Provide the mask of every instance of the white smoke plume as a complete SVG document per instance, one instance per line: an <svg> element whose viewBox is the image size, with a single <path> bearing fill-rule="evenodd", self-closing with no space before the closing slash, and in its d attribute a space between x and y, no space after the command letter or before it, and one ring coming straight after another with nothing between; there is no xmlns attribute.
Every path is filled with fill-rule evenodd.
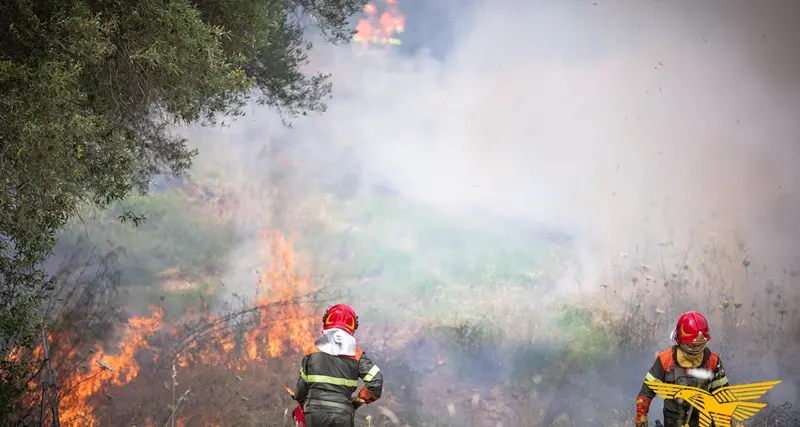
<svg viewBox="0 0 800 427"><path fill-rule="evenodd" d="M253 149L230 143L201 153L201 159L226 160L250 179L266 170L253 155L268 141L288 140L324 179L335 179L352 172L367 182L388 182L404 195L462 214L480 211L556 227L608 252L634 251L637 246L671 239L680 246L711 232L727 243L744 242L760 263L784 266L794 262L798 236L791 225L798 212L796 159L800 129L798 117L797 49L796 6L790 1L745 2L584 1L576 2L418 2L407 0L401 6L407 15L407 38L418 40L419 50L367 56L352 46L318 46L312 68L332 72L335 92L325 115L301 119L292 130L283 129L269 111L255 108L225 131L201 131L204 139L247 140ZM450 46L434 58L429 46Z"/></svg>

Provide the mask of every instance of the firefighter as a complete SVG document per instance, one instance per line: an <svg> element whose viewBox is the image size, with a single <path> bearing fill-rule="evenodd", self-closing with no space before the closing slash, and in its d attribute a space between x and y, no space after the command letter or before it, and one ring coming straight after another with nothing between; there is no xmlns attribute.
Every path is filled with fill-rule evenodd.
<svg viewBox="0 0 800 427"><path fill-rule="evenodd" d="M679 317L671 337L675 345L659 353L653 365L645 376L645 381L658 381L675 384L687 385L701 388L712 392L729 384L719 354L710 350L706 345L711 339L707 320L700 312L689 311ZM699 414L686 403L679 400L665 400L663 409L664 427L682 427L685 423L693 427L698 427ZM647 427L649 407L656 394L648 385L642 384L636 403L635 427ZM702 379L689 375L686 371L695 368L704 368L711 372L711 377Z"/></svg>
<svg viewBox="0 0 800 427"><path fill-rule="evenodd" d="M358 317L352 308L344 304L336 304L328 309L323 317L323 332L302 359L295 397L302 407L307 427L354 427L354 411L363 404L368 404L380 399L383 387L383 376L381 371L357 344L354 334L358 326ZM363 380L364 386L355 398L351 396L356 391L359 378Z"/></svg>

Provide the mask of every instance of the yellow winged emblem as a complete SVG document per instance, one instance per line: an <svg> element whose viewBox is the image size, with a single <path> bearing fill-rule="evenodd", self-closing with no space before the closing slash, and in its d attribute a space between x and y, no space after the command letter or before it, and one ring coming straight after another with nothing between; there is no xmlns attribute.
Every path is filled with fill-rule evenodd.
<svg viewBox="0 0 800 427"><path fill-rule="evenodd" d="M733 419L742 421L753 416L768 404L748 401L759 398L782 381L772 381L723 387L711 393L699 388L656 381L644 381L656 394L666 400L673 399L683 399L699 412L699 427L710 427L712 419L717 427L731 427Z"/></svg>

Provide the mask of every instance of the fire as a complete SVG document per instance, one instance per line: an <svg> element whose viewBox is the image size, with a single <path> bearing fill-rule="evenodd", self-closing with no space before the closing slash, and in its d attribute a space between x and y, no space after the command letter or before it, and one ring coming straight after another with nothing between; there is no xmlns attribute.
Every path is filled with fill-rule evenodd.
<svg viewBox="0 0 800 427"><path fill-rule="evenodd" d="M252 305L257 308L246 332L237 335L231 327L216 327L225 324L226 319L207 313L203 314L202 322L216 326L200 339L194 338L175 357L175 365L183 375L195 377L222 369L234 373L247 371L250 377L264 367L269 359L291 354L298 354L314 340L318 317L312 310L290 302L295 299L313 293L308 275L299 273L298 261L290 240L277 231L263 230L260 235L262 246L259 256L262 263L268 267L260 274L257 293ZM152 316L143 318L131 318L119 343L112 352L98 345L98 350L85 359L73 349L53 356L54 369L59 371L60 419L63 426L94 426L114 424L97 411L112 399L112 392L121 394L120 387L146 387L158 384L154 397L154 404L163 405L163 401L156 396L165 391L159 386L163 378L153 383L147 379L137 382L141 368L136 358L142 359L144 349L152 350L153 362L161 362L160 357L169 357L170 352L149 341L158 333L171 339L165 345L178 340L181 329L178 323L164 327L161 308L151 306ZM184 413L176 415L176 425L209 425L225 425L224 413L214 413L200 403L191 419ZM54 366L61 360L83 362L83 369L77 369ZM59 341L78 342L76 333L58 335ZM146 426L162 423L151 418L142 420ZM174 379L163 384L169 390ZM59 345L55 352L72 346ZM38 397L34 395L31 403L36 406ZM181 406L183 412L188 407L187 403Z"/></svg>
<svg viewBox="0 0 800 427"><path fill-rule="evenodd" d="M135 358L136 353L147 345L147 337L161 328L162 313L159 307L151 307L152 316L144 318L138 317L131 318L114 354L107 354L102 345L98 345L99 351L90 350L90 357L82 357L74 347L64 354L53 353L51 357L54 370L59 370L58 362L69 364L79 360L79 365L72 374L58 378L60 420L65 426L76 425L91 427L101 425L94 416L95 406L90 402L107 385L121 386L130 383L139 374L139 366ZM59 339L68 342L76 342L77 338L74 330L60 334ZM43 352L41 344L34 351L35 358L41 358ZM47 340L52 341L53 337L50 333Z"/></svg>
<svg viewBox="0 0 800 427"><path fill-rule="evenodd" d="M271 294L257 299L256 304L260 305L289 300L303 294L311 293L308 276L298 276L296 262L290 242L280 234L266 231L262 233L262 238L272 241L273 258L269 269L263 273L258 283L260 288ZM259 325L253 332L266 330L269 356L275 357L283 354L287 347L303 349L314 339L314 328L317 318L299 306L290 305L283 310L283 319L277 319L277 323L262 317Z"/></svg>
<svg viewBox="0 0 800 427"><path fill-rule="evenodd" d="M216 343L216 350L196 351L198 343L191 343L188 350L178 357L181 368L194 364L225 364L228 368L240 371L247 369L250 363L285 355L291 350L300 351L313 342L317 317L313 312L303 306L283 303L313 292L309 275L299 275L297 261L290 241L280 233L270 230L263 230L259 236L263 244L259 254L262 263L270 266L261 273L257 284L258 290L254 302L254 307L268 307L276 304L278 310L259 313L252 328L243 335L242 354L231 357L237 348L234 335L222 330L209 338Z"/></svg>
<svg viewBox="0 0 800 427"><path fill-rule="evenodd" d="M364 17L357 22L356 32L352 41L360 43L365 48L370 44L385 45L398 45L402 43L397 36L405 31L405 16L399 9L398 0L386 0L386 8L382 13L378 14L378 8L371 2L366 4L364 8Z"/></svg>

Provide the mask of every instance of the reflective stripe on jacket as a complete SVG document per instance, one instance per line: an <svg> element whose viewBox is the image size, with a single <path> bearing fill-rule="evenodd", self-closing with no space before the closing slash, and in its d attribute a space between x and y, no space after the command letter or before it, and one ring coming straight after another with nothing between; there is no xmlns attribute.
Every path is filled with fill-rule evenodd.
<svg viewBox="0 0 800 427"><path fill-rule="evenodd" d="M680 367L677 362L677 345L674 345L660 353L645 376L644 381L659 381L669 383L684 383L688 377L686 370ZM698 384L691 384L702 388L708 387L708 391L712 392L729 384L719 355L705 347L701 366L715 374L710 383ZM647 384L642 384L637 400L637 421L647 416L651 400L657 395ZM680 409L676 400L664 400L663 414L665 423L679 419ZM692 420L696 423L698 415L697 411L693 411Z"/></svg>
<svg viewBox="0 0 800 427"><path fill-rule="evenodd" d="M383 375L379 368L365 353L361 348L357 348L355 356L333 356L320 351L315 347L308 349L302 360L296 390L296 400L319 400L347 404L351 404L352 395L356 391L359 378L363 381L365 386L358 395L369 404L381 397L383 386Z"/></svg>

